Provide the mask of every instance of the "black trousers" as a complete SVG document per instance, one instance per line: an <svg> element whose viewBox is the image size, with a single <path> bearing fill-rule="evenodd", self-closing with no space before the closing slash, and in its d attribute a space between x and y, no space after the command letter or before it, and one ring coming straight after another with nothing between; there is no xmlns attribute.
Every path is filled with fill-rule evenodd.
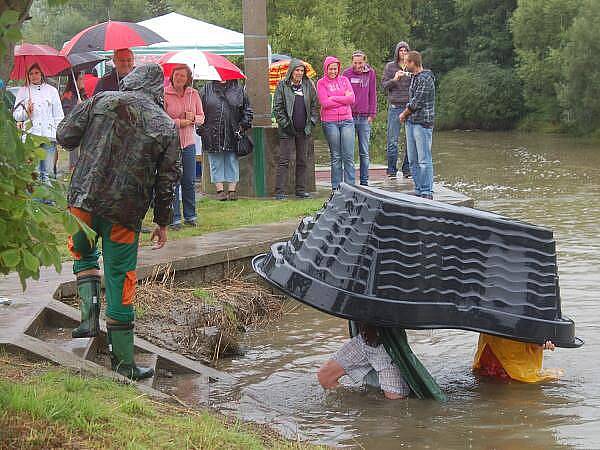
<svg viewBox="0 0 600 450"><path fill-rule="evenodd" d="M280 152L279 161L277 169L276 186L276 194L286 194L288 185L290 155L295 150L296 154L295 173L295 194L302 194L306 192L306 172L308 145L310 138L303 131L299 131L296 136L281 137L279 148Z"/></svg>

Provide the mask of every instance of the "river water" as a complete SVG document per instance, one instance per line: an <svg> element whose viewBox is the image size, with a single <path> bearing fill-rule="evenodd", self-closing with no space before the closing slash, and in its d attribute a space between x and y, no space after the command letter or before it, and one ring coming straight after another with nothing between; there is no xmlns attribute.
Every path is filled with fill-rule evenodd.
<svg viewBox="0 0 600 450"><path fill-rule="evenodd" d="M218 367L241 377L234 388L215 392L211 395L213 406L247 420L269 424L289 437L331 445L375 449L419 448L444 449L524 449L578 448L600 449L600 325L600 143L580 141L560 136L507 133L449 132L434 135L434 156L437 181L475 198L477 207L552 228L557 238L563 314L576 320L576 334L587 342L582 348L546 352L544 366L564 368L565 373L560 381L539 385L504 383L477 379L470 370L477 339L476 333L449 330L408 331L412 348L449 396L446 404L419 400L387 401L375 389L349 386L325 393L316 380L316 370L347 338L347 322L300 305L282 321L262 330L249 332L244 343L249 349L245 356L224 362Z"/></svg>

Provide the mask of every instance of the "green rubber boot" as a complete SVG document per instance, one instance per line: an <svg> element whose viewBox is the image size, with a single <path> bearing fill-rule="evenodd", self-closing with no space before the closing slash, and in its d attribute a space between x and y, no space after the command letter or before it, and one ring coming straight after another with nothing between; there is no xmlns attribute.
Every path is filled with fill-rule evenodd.
<svg viewBox="0 0 600 450"><path fill-rule="evenodd" d="M96 275L88 275L77 278L77 288L80 301L81 319L80 325L72 331L72 338L78 338L93 337L98 335L99 329L100 303L101 277Z"/></svg>
<svg viewBox="0 0 600 450"><path fill-rule="evenodd" d="M107 323L108 342L112 369L120 374L133 380L139 380L149 378L154 375L154 368L137 367L134 360L134 335L133 331L134 325L131 321L127 323Z"/></svg>

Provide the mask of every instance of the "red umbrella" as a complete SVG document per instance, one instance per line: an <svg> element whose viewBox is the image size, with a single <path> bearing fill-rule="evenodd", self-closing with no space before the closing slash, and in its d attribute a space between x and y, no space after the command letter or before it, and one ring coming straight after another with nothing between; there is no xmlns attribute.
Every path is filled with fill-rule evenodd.
<svg viewBox="0 0 600 450"><path fill-rule="evenodd" d="M190 49L190 50L175 51L167 53L158 60L158 64L162 66L166 76L169 77L172 71L175 66L183 64L188 66L192 71L193 78L197 80L217 80L221 81L246 78L239 68L232 63L223 56L204 51Z"/></svg>
<svg viewBox="0 0 600 450"><path fill-rule="evenodd" d="M67 55L92 51L104 51L135 47L144 46L166 41L166 40L156 33L149 29L141 25L135 23L114 21L109 21L91 26L78 33L66 44L60 52L61 55Z"/></svg>
<svg viewBox="0 0 600 450"><path fill-rule="evenodd" d="M24 79L28 69L35 63L39 65L45 76L53 76L72 66L66 57L59 55L58 51L50 46L39 44L35 44L23 43L25 44L15 46L14 57L14 66L10 76L12 80Z"/></svg>

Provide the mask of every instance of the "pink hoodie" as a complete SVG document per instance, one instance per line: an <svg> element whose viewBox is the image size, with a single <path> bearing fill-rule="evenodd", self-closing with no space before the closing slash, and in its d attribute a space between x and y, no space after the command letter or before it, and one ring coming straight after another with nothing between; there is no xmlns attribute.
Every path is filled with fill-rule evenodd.
<svg viewBox="0 0 600 450"><path fill-rule="evenodd" d="M354 92L350 82L345 76L341 75L341 65L338 59L331 56L327 56L324 62L324 75L317 83L317 90L319 101L321 105L321 120L324 122L334 122L353 119L351 106L354 104L355 100ZM337 64L339 71L338 76L331 80L327 75L327 69L332 64Z"/></svg>

